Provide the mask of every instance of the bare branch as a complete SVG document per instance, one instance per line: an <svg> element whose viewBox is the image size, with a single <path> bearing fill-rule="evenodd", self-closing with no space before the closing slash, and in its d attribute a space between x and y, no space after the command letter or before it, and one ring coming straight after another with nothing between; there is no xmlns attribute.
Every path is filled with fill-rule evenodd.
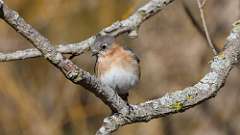
<svg viewBox="0 0 240 135"><path fill-rule="evenodd" d="M225 81L229 74L229 73L234 65L235 64L239 63L240 49L240 25L236 25L233 29L231 33L227 39L225 45L225 50L219 55L214 57L210 66L210 70L198 83L191 87L188 87L180 91L181 90L171 93L167 94L160 98L148 101L144 103L141 103L137 105L132 105L132 110L126 115L120 114L122 115L116 114L111 116L104 119L102 126L97 133L99 135L106 135L112 133L120 127L129 124L139 122L146 122L152 119L180 112L182 112L215 96L220 89L224 86Z"/></svg>
<svg viewBox="0 0 240 135"><path fill-rule="evenodd" d="M23 60L31 58L34 58L42 56L41 52L38 49L34 48L29 48L31 49L20 50L15 52L7 53L0 53L0 62L14 61L17 60ZM89 48L90 44L93 44L95 39L94 36L86 40L79 43L75 43L66 45L59 45L56 47L57 51L63 54L75 54L79 55L83 53L85 49Z"/></svg>
<svg viewBox="0 0 240 135"><path fill-rule="evenodd" d="M130 37L136 37L138 34L138 30L140 26L143 22L163 9L172 2L175 0L150 0L150 1L140 8L128 18L124 20L115 22L110 26L105 28L99 32L99 33L103 35L108 34L108 35L117 36L124 33L128 32ZM57 49L60 53L67 54L79 54L83 53L83 51L93 45L95 38L95 36L91 36L91 37L81 42L65 45L58 45ZM41 52L39 50L35 49L28 49L24 50L10 53L0 53L0 62L10 61L17 60L22 60L30 58L40 57L41 56Z"/></svg>
<svg viewBox="0 0 240 135"><path fill-rule="evenodd" d="M201 3L201 0L197 0L198 5L200 12L202 22L205 33L209 46L212 50L214 55L217 55L218 53L216 49L215 48L215 47L212 42L209 34L205 18L204 13L203 7L205 6L206 2L206 0Z"/></svg>

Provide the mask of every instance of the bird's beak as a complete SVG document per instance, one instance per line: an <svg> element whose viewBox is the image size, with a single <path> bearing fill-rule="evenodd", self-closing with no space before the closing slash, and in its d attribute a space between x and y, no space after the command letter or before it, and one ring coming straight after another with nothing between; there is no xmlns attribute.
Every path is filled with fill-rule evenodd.
<svg viewBox="0 0 240 135"><path fill-rule="evenodd" d="M92 51L92 56L97 56L98 54L98 52L96 51Z"/></svg>

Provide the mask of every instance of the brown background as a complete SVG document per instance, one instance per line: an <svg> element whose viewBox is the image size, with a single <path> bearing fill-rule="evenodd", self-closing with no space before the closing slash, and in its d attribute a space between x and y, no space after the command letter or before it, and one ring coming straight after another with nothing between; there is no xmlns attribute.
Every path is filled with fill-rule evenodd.
<svg viewBox="0 0 240 135"><path fill-rule="evenodd" d="M109 109L98 99L90 93L79 86L74 85L69 81L54 67L42 58L37 58L28 60L0 63L0 135L43 135L47 134L52 135L87 135L94 134L101 124L104 117L110 113ZM181 1L175 1L175 2L143 24L138 39L128 39L125 34L119 38L119 42L132 48L141 59L141 66L142 72L141 83L130 94L130 103L138 103L164 95L165 93L175 91L194 84L205 74L208 69L208 63L212 57L212 53L205 40L199 33L191 22L190 18L186 14ZM136 9L145 3L147 0L7 0L6 3L13 9L17 10L25 19L45 36L49 38L54 44L78 42L95 34L103 28L111 24L115 21L123 19L127 17ZM236 135L240 134L240 85L239 81L240 70L236 67L231 73L224 88L220 91L216 98L210 100L203 104L193 108L185 112L154 120L148 123L139 123L127 126L114 133L118 135L218 135ZM232 23L240 17L240 4L239 0L209 0L205 8L207 21L210 33L218 48L222 48L226 37L229 33ZM0 27L0 48L1 52L8 52L33 47L28 42L1 20ZM89 53L76 57L73 61L86 70L92 73L95 60ZM200 24L199 12L197 7L197 3L193 0L186 0L188 6L196 19Z"/></svg>

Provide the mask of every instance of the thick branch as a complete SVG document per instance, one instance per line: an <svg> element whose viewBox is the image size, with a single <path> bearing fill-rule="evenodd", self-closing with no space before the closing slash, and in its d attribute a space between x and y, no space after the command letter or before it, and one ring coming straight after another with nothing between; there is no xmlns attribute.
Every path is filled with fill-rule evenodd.
<svg viewBox="0 0 240 135"><path fill-rule="evenodd" d="M24 37L30 41L43 55L48 61L58 68L63 72L67 79L71 80L74 83L81 85L86 88L97 96L114 111L118 111L119 112L124 111L124 109L128 108L128 107L124 101L120 98L114 90L107 86L103 84L97 79L89 73L83 70L73 63L71 60L67 59L59 52L53 47L51 43L36 30L30 25L26 23L24 19L16 12L10 9L1 1L0 2L0 3L2 19L6 22L19 33Z"/></svg>
<svg viewBox="0 0 240 135"><path fill-rule="evenodd" d="M225 46L226 49L220 54L214 57L210 66L210 70L198 83L191 87L188 87L182 90L167 94L160 98L136 105L132 105L132 110L126 115L123 114L119 115L116 114L109 117L105 118L102 126L96 134L103 135L109 134L116 130L120 127L129 124L139 122L146 122L152 119L184 111L195 106L196 105L215 96L219 90L223 87L227 77L234 64L239 63L240 49L240 23L237 27L236 25L233 30L227 39Z"/></svg>
<svg viewBox="0 0 240 135"><path fill-rule="evenodd" d="M129 32L129 36L137 36L138 33L137 33L140 26L143 22L160 11L172 2L175 0L150 0L150 1L140 8L128 18L124 20L115 22L115 23L110 26L105 28L98 33L100 33L104 35L107 34L114 36L117 36L123 33ZM58 51L65 54L80 54L86 49L93 45L95 39L95 35L81 42L65 45L59 45L57 48ZM38 57L42 55L40 51L34 48L35 49L28 49L20 51L9 53L0 53L0 61L2 62L6 61L21 60Z"/></svg>

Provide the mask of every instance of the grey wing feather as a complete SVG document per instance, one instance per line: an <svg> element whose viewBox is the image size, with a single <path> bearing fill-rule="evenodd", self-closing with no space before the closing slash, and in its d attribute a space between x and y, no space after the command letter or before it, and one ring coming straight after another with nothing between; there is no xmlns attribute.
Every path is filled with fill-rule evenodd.
<svg viewBox="0 0 240 135"><path fill-rule="evenodd" d="M136 63L140 63L140 61L139 57L135 54L133 50L125 46L124 45L124 49L128 50L128 51L132 52L132 54L134 55L134 59L138 62Z"/></svg>
<svg viewBox="0 0 240 135"><path fill-rule="evenodd" d="M138 74L139 80L141 76L140 65L140 61L139 57L135 54L133 50L125 46L124 45L124 49L125 49L129 51L133 54L135 60L137 61L138 65Z"/></svg>

